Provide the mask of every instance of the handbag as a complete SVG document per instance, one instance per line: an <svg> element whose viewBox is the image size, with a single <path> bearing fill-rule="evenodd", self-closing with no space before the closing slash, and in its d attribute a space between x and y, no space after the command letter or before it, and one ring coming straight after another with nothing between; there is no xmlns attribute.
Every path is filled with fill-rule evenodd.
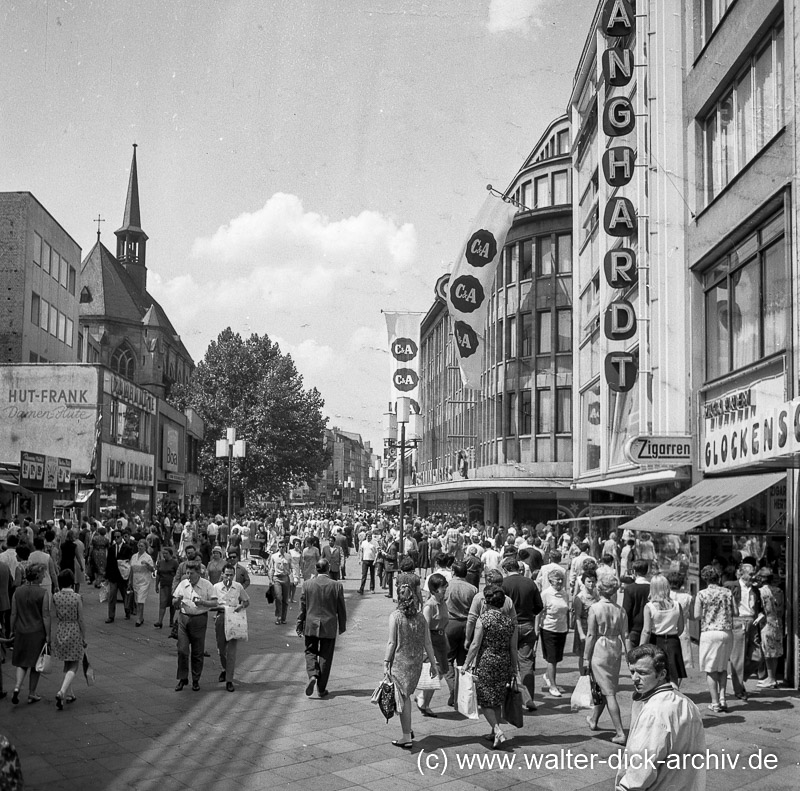
<svg viewBox="0 0 800 791"><path fill-rule="evenodd" d="M518 728L523 727L524 721L523 717L522 694L517 683L516 677L512 676L506 688L506 693L501 711L502 717L511 725Z"/></svg>
<svg viewBox="0 0 800 791"><path fill-rule="evenodd" d="M129 561L124 559L117 560L118 569L120 576L123 580L128 580L130 576L131 572L131 565Z"/></svg>
<svg viewBox="0 0 800 791"><path fill-rule="evenodd" d="M267 587L265 594L266 599L269 604L273 604L275 600L275 597L273 585L271 582Z"/></svg>
<svg viewBox="0 0 800 791"><path fill-rule="evenodd" d="M437 675L431 676L431 664L428 662L424 662L418 683L417 682L416 690L421 691L438 691L441 687L441 680Z"/></svg>
<svg viewBox="0 0 800 791"><path fill-rule="evenodd" d="M456 667L456 672L458 675L458 684L457 711L470 719L478 720L478 708L474 677L472 673Z"/></svg>
<svg viewBox="0 0 800 791"><path fill-rule="evenodd" d="M592 694L590 676L587 674L580 676L571 696L570 705L572 711L592 709L594 705L592 698Z"/></svg>
<svg viewBox="0 0 800 791"><path fill-rule="evenodd" d="M387 674L382 680L371 696L371 702L376 703L387 722L397 711L396 695L395 684Z"/></svg>
<svg viewBox="0 0 800 791"><path fill-rule="evenodd" d="M82 659L83 672L86 680L87 686L92 686L95 682L95 673L94 669L90 664L88 657L84 651Z"/></svg>
<svg viewBox="0 0 800 791"><path fill-rule="evenodd" d="M99 600L101 604L107 602L109 595L109 587L108 583L104 581L100 587L99 596Z"/></svg>
<svg viewBox="0 0 800 791"><path fill-rule="evenodd" d="M46 674L52 669L52 656L49 647L46 643L43 647L37 660L34 669L41 674Z"/></svg>
<svg viewBox="0 0 800 791"><path fill-rule="evenodd" d="M225 637L226 641L235 640L248 641L248 630L246 613L244 609L236 612L234 607L229 606L225 606L224 611L224 623Z"/></svg>

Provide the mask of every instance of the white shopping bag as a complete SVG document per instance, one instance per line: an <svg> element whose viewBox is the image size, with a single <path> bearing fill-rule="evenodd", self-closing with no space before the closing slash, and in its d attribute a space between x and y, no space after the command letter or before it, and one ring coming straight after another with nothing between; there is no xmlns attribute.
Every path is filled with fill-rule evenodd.
<svg viewBox="0 0 800 791"><path fill-rule="evenodd" d="M458 685L457 708L458 712L470 719L479 719L478 708L474 677L471 672L465 672L456 666L456 673L458 677Z"/></svg>

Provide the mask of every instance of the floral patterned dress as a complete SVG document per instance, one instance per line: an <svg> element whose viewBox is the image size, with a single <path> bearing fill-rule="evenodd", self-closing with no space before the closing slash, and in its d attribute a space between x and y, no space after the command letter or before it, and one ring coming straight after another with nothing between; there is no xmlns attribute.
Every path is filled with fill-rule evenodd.
<svg viewBox="0 0 800 791"><path fill-rule="evenodd" d="M783 640L785 604L784 595L780 589L771 585L765 585L760 590L763 609L766 620L761 627L761 638L763 655L767 658L779 658L784 655Z"/></svg>
<svg viewBox="0 0 800 791"><path fill-rule="evenodd" d="M484 612L480 617L483 628L483 635L480 650L475 669L475 685L478 705L483 708L491 708L501 706L505 698L507 684L515 672L511 658L510 641L514 631L514 625L511 619L500 611L491 609Z"/></svg>
<svg viewBox="0 0 800 791"><path fill-rule="evenodd" d="M83 640L78 619L80 596L71 589L64 589L53 595L53 601L57 623L52 649L54 659L61 661L70 662L80 661L84 655Z"/></svg>

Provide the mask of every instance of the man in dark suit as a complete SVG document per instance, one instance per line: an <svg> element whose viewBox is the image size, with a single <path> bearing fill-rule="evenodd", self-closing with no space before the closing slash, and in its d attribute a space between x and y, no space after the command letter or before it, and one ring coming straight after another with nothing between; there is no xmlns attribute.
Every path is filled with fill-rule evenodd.
<svg viewBox="0 0 800 791"><path fill-rule="evenodd" d="M118 529L114 529L112 541L107 551L106 572L106 579L108 583L108 616L105 622L110 623L115 621L117 594L119 590L125 605L130 573L130 560L134 554L131 546L123 541L122 532ZM124 561L127 566L127 575L120 568L119 561ZM125 606L125 618L130 619L130 613Z"/></svg>
<svg viewBox="0 0 800 791"><path fill-rule="evenodd" d="M306 665L309 679L305 692L307 696L311 696L317 684L319 697L323 698L329 694L327 688L335 647L336 635L346 632L346 610L342 583L329 578L329 562L323 558L316 562L317 575L304 583L301 601L301 608L296 627L297 634L304 637Z"/></svg>
<svg viewBox="0 0 800 791"><path fill-rule="evenodd" d="M644 610L649 598L650 585L646 577L649 570L649 562L645 560L635 560L632 564L632 569L634 576L634 581L625 585L623 596L622 608L626 612L629 630L626 647L628 651L638 647L644 623Z"/></svg>

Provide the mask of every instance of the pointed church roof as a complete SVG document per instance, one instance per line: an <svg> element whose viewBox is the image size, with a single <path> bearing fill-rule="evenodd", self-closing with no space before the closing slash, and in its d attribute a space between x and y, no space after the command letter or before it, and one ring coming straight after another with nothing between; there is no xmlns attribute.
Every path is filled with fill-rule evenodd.
<svg viewBox="0 0 800 791"><path fill-rule="evenodd" d="M93 301L80 304L80 317L101 319L123 323L140 324L152 328L160 328L170 337L187 358L191 359L162 306L145 290L140 290L126 269L99 239L84 259L81 266L81 284L88 287Z"/></svg>
<svg viewBox="0 0 800 791"><path fill-rule="evenodd" d="M132 161L130 172L123 222L122 226L114 233L118 235L131 232L142 236L145 240L148 238L141 227L138 181L138 177L136 153L137 144L134 143Z"/></svg>

